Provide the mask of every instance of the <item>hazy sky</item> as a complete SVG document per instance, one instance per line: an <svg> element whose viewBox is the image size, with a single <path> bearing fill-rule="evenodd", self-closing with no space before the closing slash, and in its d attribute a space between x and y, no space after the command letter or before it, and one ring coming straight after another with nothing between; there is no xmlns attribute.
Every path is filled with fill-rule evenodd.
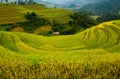
<svg viewBox="0 0 120 79"><path fill-rule="evenodd" d="M57 3L58 2L63 3L69 1L75 1L73 0L33 0L35 1L39 1L37 2L42 1L47 1ZM7 0L10 1L19 1L17 0ZM24 1L25 1L26 0L24 0Z"/></svg>
<svg viewBox="0 0 120 79"><path fill-rule="evenodd" d="M79 1L80 1L80 3L84 4L89 3L93 2L92 3L97 1L101 1L101 0L33 0L37 2L44 1L46 1L59 4L65 3L69 1L74 1L79 3ZM19 1L17 0L7 0L10 1ZM26 0L22 0L24 1Z"/></svg>
<svg viewBox="0 0 120 79"><path fill-rule="evenodd" d="M75 1L73 0L41 0L43 1L47 1L57 3L63 3L69 1Z"/></svg>

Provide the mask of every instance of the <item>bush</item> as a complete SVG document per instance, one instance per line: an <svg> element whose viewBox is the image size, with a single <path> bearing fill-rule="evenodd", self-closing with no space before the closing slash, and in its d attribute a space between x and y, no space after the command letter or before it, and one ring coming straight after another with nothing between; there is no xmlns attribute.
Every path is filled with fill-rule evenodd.
<svg viewBox="0 0 120 79"><path fill-rule="evenodd" d="M27 21L21 24L21 25L26 31L31 32L37 28L38 27L45 25L50 25L50 23L47 19L43 18L37 18L39 17L35 14L37 13L32 12L32 13L27 12L27 14L25 14L25 17Z"/></svg>
<svg viewBox="0 0 120 79"><path fill-rule="evenodd" d="M97 18L97 21L100 22L110 21L115 20L119 20L120 18L120 14L118 14L106 13L107 14L103 14L101 17Z"/></svg>
<svg viewBox="0 0 120 79"><path fill-rule="evenodd" d="M85 13L79 12L75 12L74 14L70 16L70 17L74 20L69 22L69 23L72 27L73 25L74 31L78 32L76 31L78 31L82 28L86 29L91 27L97 24L97 22L92 18Z"/></svg>

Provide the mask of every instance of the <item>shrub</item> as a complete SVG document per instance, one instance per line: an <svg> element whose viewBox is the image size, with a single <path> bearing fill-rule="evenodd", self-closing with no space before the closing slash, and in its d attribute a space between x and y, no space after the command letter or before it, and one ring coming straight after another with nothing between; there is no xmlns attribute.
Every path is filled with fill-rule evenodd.
<svg viewBox="0 0 120 79"><path fill-rule="evenodd" d="M88 28L92 27L92 26L97 24L97 22L85 13L79 12L75 12L74 14L70 16L70 17L74 20L69 22L69 23L72 27L73 25L74 31L78 31L82 28L86 28L84 29Z"/></svg>

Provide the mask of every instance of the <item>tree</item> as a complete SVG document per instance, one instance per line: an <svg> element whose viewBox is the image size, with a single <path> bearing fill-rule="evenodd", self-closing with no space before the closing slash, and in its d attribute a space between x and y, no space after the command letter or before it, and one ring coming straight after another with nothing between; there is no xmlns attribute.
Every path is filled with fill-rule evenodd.
<svg viewBox="0 0 120 79"><path fill-rule="evenodd" d="M65 29L64 28L63 24L58 23L56 20L53 21L52 30L56 32L61 32L63 30L61 29Z"/></svg>
<svg viewBox="0 0 120 79"><path fill-rule="evenodd" d="M27 12L27 15L26 13L25 18L29 21L36 21L38 19L36 13L32 12L32 13Z"/></svg>
<svg viewBox="0 0 120 79"><path fill-rule="evenodd" d="M92 18L85 13L79 12L75 12L74 14L70 16L70 17L74 20L69 22L69 23L72 27L73 25L74 31L78 31L82 28L87 29L85 28L90 28L92 26L97 24L97 22Z"/></svg>
<svg viewBox="0 0 120 79"><path fill-rule="evenodd" d="M107 21L116 20L120 19L120 14L118 14L106 13L107 14L103 14L101 17L97 18L98 23L99 22L103 22Z"/></svg>
<svg viewBox="0 0 120 79"><path fill-rule="evenodd" d="M37 14L33 12L29 13L31 12L27 12L27 14L25 14L25 17L27 21L23 23L22 24L21 26L25 28L25 30L29 31L30 32L31 32L38 27L45 25L49 25L50 24L48 20L44 18L40 18L36 15Z"/></svg>

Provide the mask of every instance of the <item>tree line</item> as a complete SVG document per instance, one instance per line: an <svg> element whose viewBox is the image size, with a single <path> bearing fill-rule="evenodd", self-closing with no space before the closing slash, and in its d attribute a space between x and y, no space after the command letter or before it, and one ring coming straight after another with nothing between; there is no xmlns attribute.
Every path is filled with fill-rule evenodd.
<svg viewBox="0 0 120 79"><path fill-rule="evenodd" d="M62 34L64 35L67 34L74 34L78 32L82 31L93 26L94 26L103 22L115 20L120 20L120 14L109 13L109 12L104 14L100 16L96 19L92 18L91 16L95 15L90 12L75 12L71 15L70 16L72 20L67 23L69 24L61 24L57 22L54 22L52 27L53 31L58 31Z"/></svg>

